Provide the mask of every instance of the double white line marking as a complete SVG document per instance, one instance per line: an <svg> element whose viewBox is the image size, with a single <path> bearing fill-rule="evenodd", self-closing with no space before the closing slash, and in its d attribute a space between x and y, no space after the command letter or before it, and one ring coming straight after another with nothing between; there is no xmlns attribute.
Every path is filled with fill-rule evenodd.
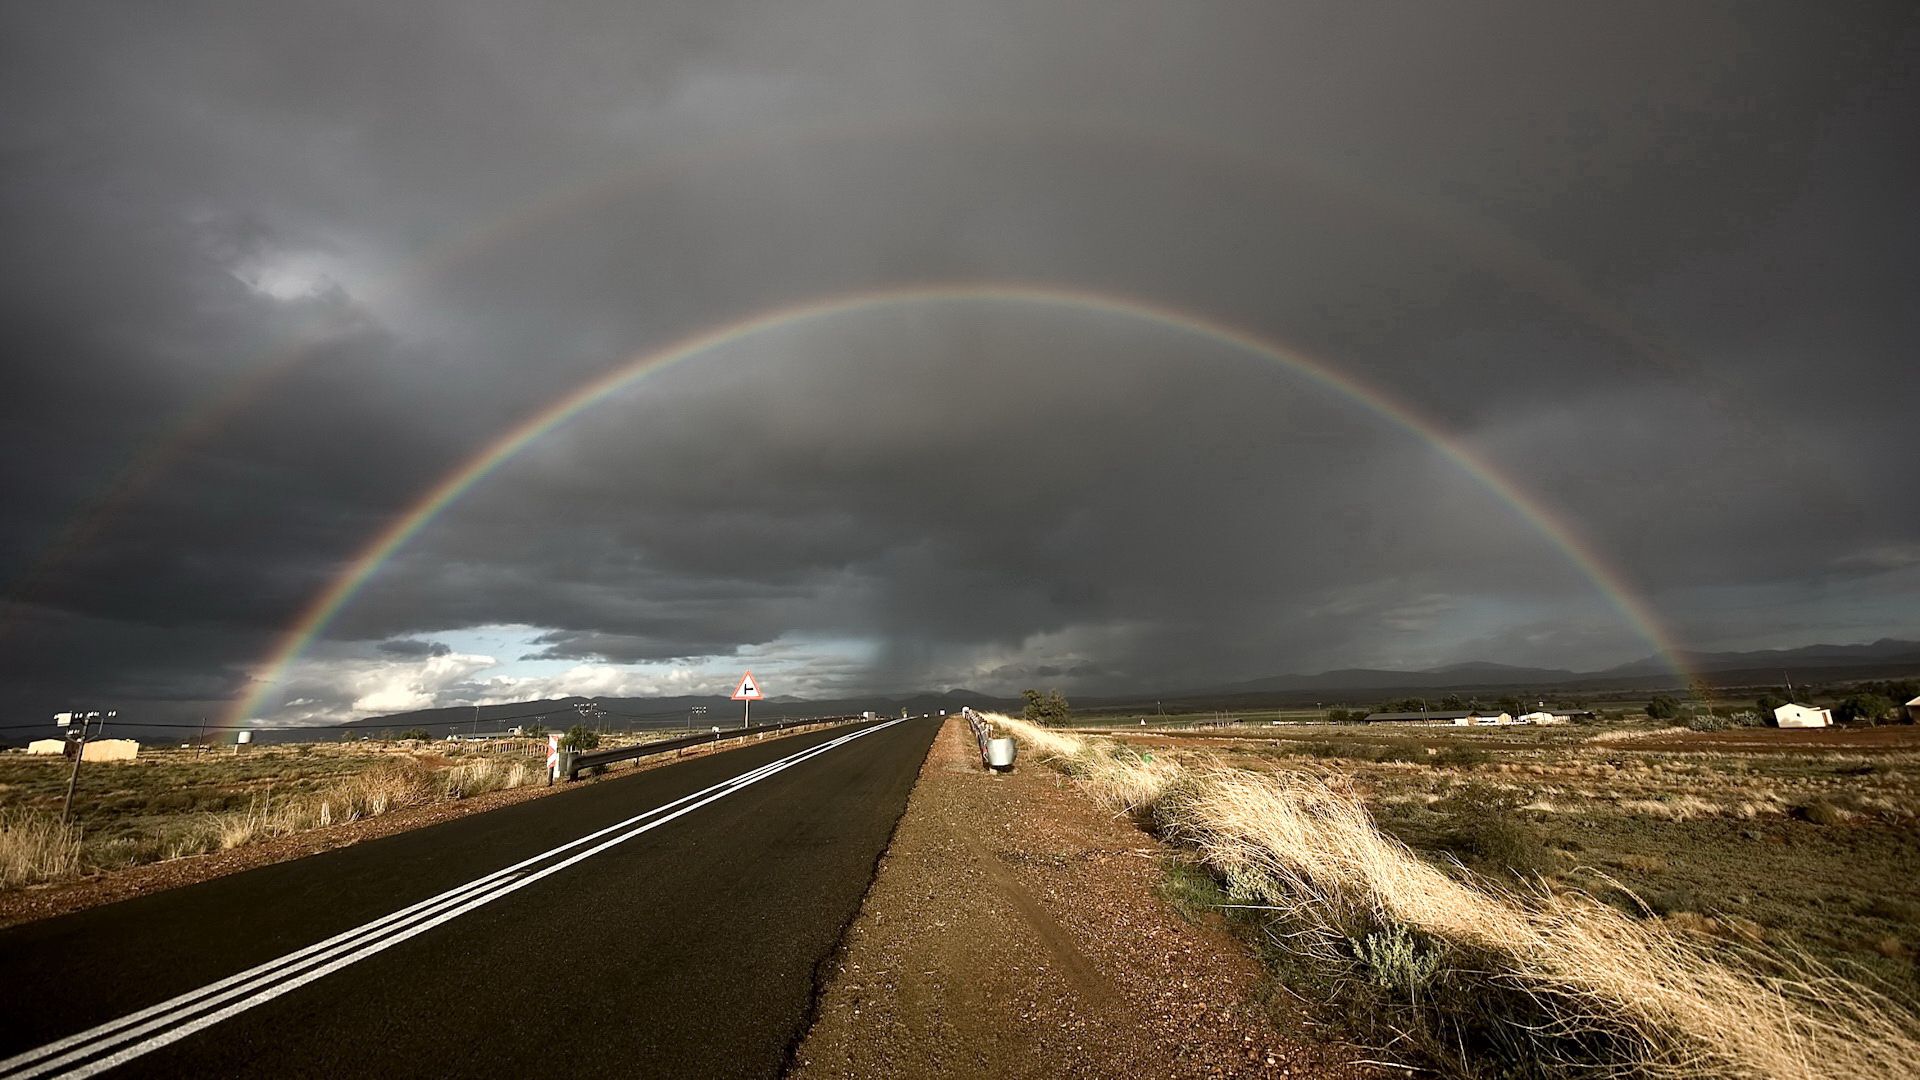
<svg viewBox="0 0 1920 1080"><path fill-rule="evenodd" d="M863 737L902 723L894 720L819 744L627 819L310 946L104 1024L0 1061L0 1080L17 1080L46 1075L77 1078L91 1076L167 1045L369 957L780 772ZM565 858L535 869L538 864L583 847Z"/></svg>

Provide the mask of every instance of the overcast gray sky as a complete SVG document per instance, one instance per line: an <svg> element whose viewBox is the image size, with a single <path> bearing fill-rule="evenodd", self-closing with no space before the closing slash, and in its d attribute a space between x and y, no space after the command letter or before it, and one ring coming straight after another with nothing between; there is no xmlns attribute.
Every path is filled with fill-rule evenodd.
<svg viewBox="0 0 1920 1080"><path fill-rule="evenodd" d="M1581 541L1687 648L1742 649L1920 635L1920 243L1914 115L1920 115L1920 20L1911 4L702 3L11 5L0 18L0 589L0 705L14 713L101 702L158 716L215 712L248 689L285 631L367 543L451 471L565 393L681 336L809 300L932 283L1015 282L1138 299L1275 341L1421 415ZM1117 313L1028 300L891 303L757 334L648 375L532 442L415 535L262 697L261 717L284 721L546 695L717 691L751 665L774 695L1050 685L1079 694L1202 685L1292 671L1483 660L1589 669L1638 659L1656 648L1555 540L1429 440L1348 394L1213 338Z"/></svg>

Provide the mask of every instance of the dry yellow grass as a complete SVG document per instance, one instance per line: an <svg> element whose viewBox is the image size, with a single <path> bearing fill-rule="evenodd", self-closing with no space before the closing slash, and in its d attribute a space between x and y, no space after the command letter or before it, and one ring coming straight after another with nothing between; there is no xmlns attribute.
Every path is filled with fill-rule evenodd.
<svg viewBox="0 0 1920 1080"><path fill-rule="evenodd" d="M266 837L289 835L309 829L359 820L446 798L457 799L543 781L545 773L521 759L482 758L447 769L432 769L409 758L398 758L343 781L325 790L276 802L263 800L243 810L213 815L209 827L217 848L227 850Z"/></svg>
<svg viewBox="0 0 1920 1080"><path fill-rule="evenodd" d="M0 887L7 888L73 876L80 869L81 837L78 829L49 816L10 809L0 812Z"/></svg>
<svg viewBox="0 0 1920 1080"><path fill-rule="evenodd" d="M1169 838L1191 845L1241 900L1276 908L1309 926L1342 927L1361 922L1412 929L1499 959L1501 968L1487 977L1528 992L1566 1031L1626 1032L1632 1059L1604 1064L1659 1076L1802 1080L1889 1080L1910 1076L1920 1056L1920 1018L1878 993L1801 958L1753 954L1750 960L1721 959L1660 921L1635 919L1580 893L1520 892L1483 882L1468 882L1422 859L1378 829L1364 805L1327 772L1252 772L1227 766L1206 755L1154 760L994 714L989 719L1074 775L1095 798L1136 815L1151 814Z"/></svg>

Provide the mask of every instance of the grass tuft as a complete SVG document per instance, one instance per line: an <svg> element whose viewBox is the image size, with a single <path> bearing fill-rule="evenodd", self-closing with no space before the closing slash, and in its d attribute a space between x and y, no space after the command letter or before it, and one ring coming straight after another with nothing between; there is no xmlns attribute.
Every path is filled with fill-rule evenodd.
<svg viewBox="0 0 1920 1080"><path fill-rule="evenodd" d="M70 877L79 873L81 852L81 833L74 825L62 823L49 815L31 813L17 808L0 809L0 887L9 888Z"/></svg>

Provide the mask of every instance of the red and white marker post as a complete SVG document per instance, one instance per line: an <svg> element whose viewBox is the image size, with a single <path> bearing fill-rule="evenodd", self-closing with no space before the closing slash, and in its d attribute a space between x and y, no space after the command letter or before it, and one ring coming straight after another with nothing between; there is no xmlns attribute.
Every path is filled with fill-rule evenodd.
<svg viewBox="0 0 1920 1080"><path fill-rule="evenodd" d="M557 779L560 761L559 741L560 737L558 734L548 734L548 754L546 760L549 777L548 783L550 787Z"/></svg>
<svg viewBox="0 0 1920 1080"><path fill-rule="evenodd" d="M749 726L751 704L752 700L763 699L764 695L750 670L745 673L731 696L733 700L745 702L745 710L743 714L743 730Z"/></svg>

